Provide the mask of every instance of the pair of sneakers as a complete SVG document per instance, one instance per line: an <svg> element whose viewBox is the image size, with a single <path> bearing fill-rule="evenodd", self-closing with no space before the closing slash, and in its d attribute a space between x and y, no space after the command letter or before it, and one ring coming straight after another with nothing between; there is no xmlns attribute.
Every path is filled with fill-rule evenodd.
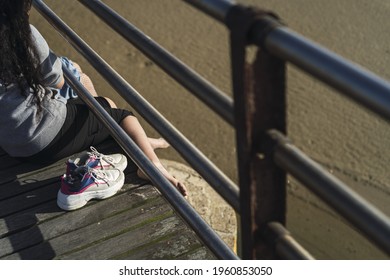
<svg viewBox="0 0 390 280"><path fill-rule="evenodd" d="M67 211L77 209L83 207L90 199L104 199L115 195L123 186L125 178L124 171L127 165L127 158L121 154L117 154L105 155L97 151L94 147L90 147L91 151L81 154L81 156L75 159L69 159L66 163L66 172L61 178L61 186L57 196L57 203L60 208Z"/></svg>

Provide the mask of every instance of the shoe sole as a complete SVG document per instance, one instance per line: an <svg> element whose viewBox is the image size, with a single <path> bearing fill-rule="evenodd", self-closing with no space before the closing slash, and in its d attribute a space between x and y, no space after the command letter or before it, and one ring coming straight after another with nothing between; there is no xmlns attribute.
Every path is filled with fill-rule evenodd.
<svg viewBox="0 0 390 280"><path fill-rule="evenodd" d="M60 189L58 192L57 199L57 205L62 209L68 211L75 210L80 208L86 205L89 201L93 199L97 199L102 200L110 197L114 195L123 187L124 183L125 177L123 173L121 173L120 176L115 184L104 190L87 192L75 195L67 195L62 193Z"/></svg>

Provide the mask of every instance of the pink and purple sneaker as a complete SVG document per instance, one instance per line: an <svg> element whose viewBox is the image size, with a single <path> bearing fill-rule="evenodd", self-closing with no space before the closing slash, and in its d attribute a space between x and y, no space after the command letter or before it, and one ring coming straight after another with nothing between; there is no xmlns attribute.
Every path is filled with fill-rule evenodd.
<svg viewBox="0 0 390 280"><path fill-rule="evenodd" d="M124 184L125 176L122 170L112 168L103 170L86 166L79 166L68 174L64 174L61 179L61 188L58 193L57 198L57 203L60 208L68 211L77 209L83 207L90 199L104 199L113 196L121 189Z"/></svg>

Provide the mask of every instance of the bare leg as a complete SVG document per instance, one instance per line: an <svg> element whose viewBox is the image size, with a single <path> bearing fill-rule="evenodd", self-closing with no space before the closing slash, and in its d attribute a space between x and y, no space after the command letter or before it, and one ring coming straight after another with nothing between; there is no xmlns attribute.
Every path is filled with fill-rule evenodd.
<svg viewBox="0 0 390 280"><path fill-rule="evenodd" d="M128 116L122 121L120 125L125 131L135 142L144 153L170 182L177 188L184 197L187 197L187 192L186 187L169 173L164 167L155 153L154 148L146 134L144 130L138 121L136 117L132 116ZM137 175L142 178L148 179L146 175L140 170L138 170Z"/></svg>
<svg viewBox="0 0 390 280"><path fill-rule="evenodd" d="M73 65L77 70L80 74L80 81L85 88L94 96L97 97L98 95L90 78L90 77L83 72L79 64L72 62Z"/></svg>
<svg viewBox="0 0 390 280"><path fill-rule="evenodd" d="M97 97L98 95L90 78L85 73L81 73L80 76L80 81L85 88L94 96Z"/></svg>
<svg viewBox="0 0 390 280"><path fill-rule="evenodd" d="M80 80L80 81L83 85L89 92L92 96L97 97L98 97L98 95L90 78L85 73L81 73ZM117 108L116 104L109 98L105 97L104 97L107 101L109 104L111 108Z"/></svg>

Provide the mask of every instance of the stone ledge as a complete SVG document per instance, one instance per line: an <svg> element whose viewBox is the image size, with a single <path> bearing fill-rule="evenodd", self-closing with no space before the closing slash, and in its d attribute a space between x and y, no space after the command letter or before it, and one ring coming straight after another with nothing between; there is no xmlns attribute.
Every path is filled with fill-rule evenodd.
<svg viewBox="0 0 390 280"><path fill-rule="evenodd" d="M236 252L237 221L236 214L232 207L224 201L218 193L214 191L212 187L193 169L183 164L174 161L162 159L161 161L168 171L179 180L185 183L189 193L189 202L194 208L203 218L219 235L226 244Z"/></svg>

